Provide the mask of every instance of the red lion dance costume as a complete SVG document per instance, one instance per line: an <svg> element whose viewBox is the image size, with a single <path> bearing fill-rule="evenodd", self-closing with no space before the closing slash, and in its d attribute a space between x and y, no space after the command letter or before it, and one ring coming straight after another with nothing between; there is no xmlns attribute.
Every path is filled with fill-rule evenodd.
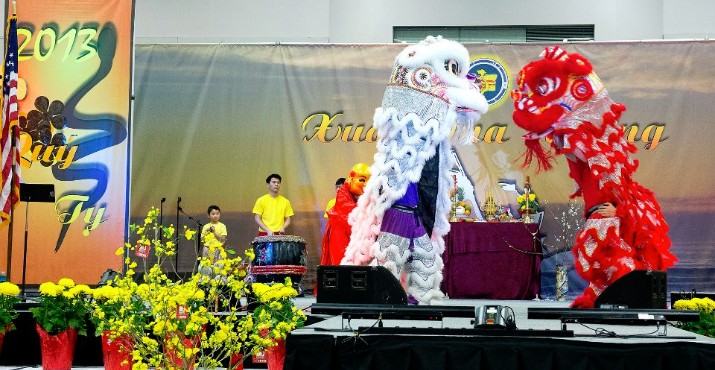
<svg viewBox="0 0 715 370"><path fill-rule="evenodd" d="M581 296L572 303L572 307L591 308L602 291L620 277L634 270L664 270L678 260L669 251L671 243L667 234L668 228L653 193L633 180L632 176L639 164L628 156L636 151L635 146L627 142L623 129L617 122L626 106L612 101L589 61L579 54L569 54L557 47L549 47L541 55L542 59L527 64L521 71L518 78L518 89L512 92L515 109L513 117L515 123L529 132L524 137L527 148L524 165L528 166L533 159L537 159L539 169L550 170L552 155L563 154L567 157L571 177L579 185L572 197L583 196L586 210L586 223L576 238L573 252L577 271L589 284ZM608 202L616 206L616 217L604 217L595 210ZM551 149L544 149L539 142L545 138L551 141Z"/></svg>

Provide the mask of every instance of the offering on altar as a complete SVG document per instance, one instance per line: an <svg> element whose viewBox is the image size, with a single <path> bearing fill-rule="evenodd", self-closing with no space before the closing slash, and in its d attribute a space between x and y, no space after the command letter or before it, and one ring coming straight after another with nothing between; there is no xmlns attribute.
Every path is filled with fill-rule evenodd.
<svg viewBox="0 0 715 370"><path fill-rule="evenodd" d="M522 214L522 221L526 223L533 222L533 218L531 215L535 214L541 211L541 208L537 200L536 194L532 191L529 180L529 178L527 175L526 181L524 185L524 193L517 197L517 201L520 205L519 210L520 214Z"/></svg>
<svg viewBox="0 0 715 370"><path fill-rule="evenodd" d="M501 222L509 222L514 221L514 219L509 212L508 207L506 206L499 206L499 210L497 219Z"/></svg>
<svg viewBox="0 0 715 370"><path fill-rule="evenodd" d="M475 207L471 200L465 194L464 188L458 185L457 179L455 175L453 175L454 185L450 193L452 204L450 218L450 222L470 221L474 221L474 219L478 218L478 209L475 213Z"/></svg>
<svg viewBox="0 0 715 370"><path fill-rule="evenodd" d="M455 215L458 217L463 217L466 215L466 211L465 207L461 206L457 206L455 210Z"/></svg>
<svg viewBox="0 0 715 370"><path fill-rule="evenodd" d="M498 206L495 200L492 192L486 192L485 202L483 208L484 213L486 221L496 221L497 219L496 217L498 209Z"/></svg>

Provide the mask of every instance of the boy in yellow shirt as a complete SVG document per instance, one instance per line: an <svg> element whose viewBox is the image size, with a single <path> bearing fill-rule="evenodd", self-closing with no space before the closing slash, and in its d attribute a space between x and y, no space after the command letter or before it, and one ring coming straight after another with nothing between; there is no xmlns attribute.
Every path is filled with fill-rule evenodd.
<svg viewBox="0 0 715 370"><path fill-rule="evenodd" d="M201 240L203 247L202 258L208 258L210 262L209 266L221 266L220 261L222 258L221 253L227 238L227 228L220 220L221 212L219 207L215 205L208 206L207 214L208 213L210 222L203 226L201 233ZM212 267L205 266L200 269L202 274L212 277L215 275ZM213 253L210 252L213 247Z"/></svg>
<svg viewBox="0 0 715 370"><path fill-rule="evenodd" d="M208 206L207 214L208 213L210 222L203 226L201 233L201 240L204 246L204 256L208 255L208 247L210 242L205 239L209 233L213 234L215 240L219 241L221 244L225 243L227 236L227 229L225 224L221 223L220 220L221 212L219 207L215 205Z"/></svg>

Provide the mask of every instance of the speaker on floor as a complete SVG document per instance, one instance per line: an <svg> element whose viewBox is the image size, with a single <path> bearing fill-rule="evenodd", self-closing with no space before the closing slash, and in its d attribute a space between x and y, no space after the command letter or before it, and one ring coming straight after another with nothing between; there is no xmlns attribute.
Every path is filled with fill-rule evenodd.
<svg viewBox="0 0 715 370"><path fill-rule="evenodd" d="M635 270L619 278L604 290L595 302L595 308L642 308L663 309L667 309L667 277L665 271L657 271Z"/></svg>
<svg viewBox="0 0 715 370"><path fill-rule="evenodd" d="M321 303L367 304L382 304L407 305L407 296L400 283L389 270L382 266L345 266L318 266L317 282L318 286L316 302Z"/></svg>

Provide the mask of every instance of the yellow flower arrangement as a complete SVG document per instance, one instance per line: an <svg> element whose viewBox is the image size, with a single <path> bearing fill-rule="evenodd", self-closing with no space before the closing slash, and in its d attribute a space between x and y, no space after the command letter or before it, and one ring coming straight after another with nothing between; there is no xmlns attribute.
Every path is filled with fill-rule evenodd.
<svg viewBox="0 0 715 370"><path fill-rule="evenodd" d="M517 196L517 201L520 205L519 210L522 214L523 213L527 212L527 204L528 206L528 213L536 213L540 211L540 206L537 200L537 197L535 193L532 192L528 194L528 201L527 200L527 195L524 194Z"/></svg>
<svg viewBox="0 0 715 370"><path fill-rule="evenodd" d="M157 223L158 213L152 208L142 224L130 226L134 241L117 250L116 255L123 256L126 273L94 291L92 318L99 330L110 330L115 335L128 335L132 344L131 353L134 369L164 368L169 369L198 367L211 369L224 366L227 359L241 354L243 359L266 348L275 346L277 341L284 339L290 331L303 325L306 316L291 303L297 293L288 279L284 284L253 284L251 288L260 303L253 313L245 312L238 302L250 290L245 281L249 261L254 258L252 249L246 250L244 258L228 258L229 252L216 240L207 239L209 252L207 257L198 257L199 265L196 273L184 280L173 281L161 267L171 263L175 250L178 237L173 227L162 227ZM137 249L149 246L155 263L148 265L146 256L137 258ZM142 264L144 273L142 281L134 283L135 269ZM197 232L186 228L179 237L194 238ZM217 301L224 311L214 312ZM163 236L163 242L154 237L159 233Z"/></svg>
<svg viewBox="0 0 715 370"><path fill-rule="evenodd" d="M57 284L50 282L42 283L39 288L40 295L38 307L31 308L30 310L38 324L50 335L55 335L70 328L75 329L82 335L86 335L86 320L89 310L89 303L91 296L91 289L86 285L80 284L76 285L72 279L66 278L61 278Z"/></svg>
<svg viewBox="0 0 715 370"><path fill-rule="evenodd" d="M18 297L20 290L18 286L9 282L2 282L0 285L0 335L3 335L14 327L13 321L18 315L14 305L20 301Z"/></svg>
<svg viewBox="0 0 715 370"><path fill-rule="evenodd" d="M252 316L253 326L250 338L255 345L255 349L258 350L275 346L277 341L286 339L287 334L293 330L302 327L305 321L306 317L302 310L296 307L293 300L297 296L297 292L292 286L290 278L286 278L285 283L275 283L271 284L253 283L251 289L259 305L255 308Z"/></svg>
<svg viewBox="0 0 715 370"><path fill-rule="evenodd" d="M134 293L138 290L138 286L132 279L121 278L111 281L107 285L99 287L93 290L93 296L90 320L95 324L95 334L99 336L105 331L109 331L110 338L115 338L127 335L134 332L143 331L144 327L148 318L148 313L143 301Z"/></svg>
<svg viewBox="0 0 715 370"><path fill-rule="evenodd" d="M715 337L715 301L709 298L694 298L687 300L678 300L673 304L673 308L679 310L699 310L700 320L696 322L687 322L679 323L677 326L686 330L710 337Z"/></svg>
<svg viewBox="0 0 715 370"><path fill-rule="evenodd" d="M142 224L130 227L136 241L126 244L115 253L124 257L126 274L122 277L115 279L109 287L98 288L95 294L95 315L97 320L105 319L105 327L118 332L126 330L133 344L131 352L134 369L163 368L188 368L192 367L213 368L220 367L226 359L235 354L248 354L254 350L247 335L252 328L252 320L242 313L236 303L245 293L246 261L240 258L228 258L227 253L220 244L211 245L211 258L199 258L198 272L184 280L172 281L160 266L165 266L174 259L165 257L174 255L178 237L194 238L197 232L187 229L176 237L174 227L161 227L157 221L157 212L152 208ZM135 255L138 247L151 246L151 252L156 262L150 265L145 258L129 257ZM145 273L139 284L134 283L135 267L143 265ZM217 301L226 309L219 314L213 312ZM154 229L163 235L163 242L156 239ZM247 259L253 258L247 253Z"/></svg>

